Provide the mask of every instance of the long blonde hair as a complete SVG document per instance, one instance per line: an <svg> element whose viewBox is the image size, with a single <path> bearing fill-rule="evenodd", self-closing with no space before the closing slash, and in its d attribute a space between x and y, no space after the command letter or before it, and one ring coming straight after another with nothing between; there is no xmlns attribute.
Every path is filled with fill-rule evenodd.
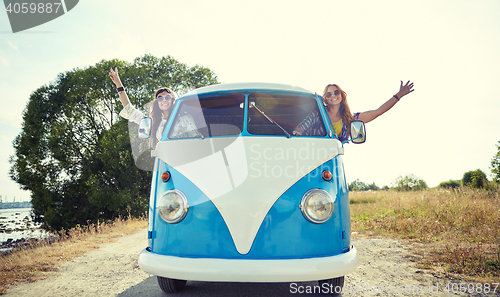
<svg viewBox="0 0 500 297"><path fill-rule="evenodd" d="M159 96L158 95L164 92L166 92L170 94L173 98L171 107L173 108L175 101L177 97L176 93L170 89L166 87L161 87L156 91L154 100L153 101L150 106L150 116L152 119L152 124L151 135L154 139L156 144L157 142L158 144L159 139L157 139L157 131L161 122L163 118L163 111L159 108L158 101L155 99Z"/></svg>
<svg viewBox="0 0 500 297"><path fill-rule="evenodd" d="M345 91L340 88L337 84L328 84L325 88L323 92L323 98L325 98L327 92L329 87L332 86L336 87L341 93L342 100L341 103L340 111L343 123L344 124L346 125L348 129L350 128L350 124L354 119L354 118L349 107L347 100L347 95Z"/></svg>

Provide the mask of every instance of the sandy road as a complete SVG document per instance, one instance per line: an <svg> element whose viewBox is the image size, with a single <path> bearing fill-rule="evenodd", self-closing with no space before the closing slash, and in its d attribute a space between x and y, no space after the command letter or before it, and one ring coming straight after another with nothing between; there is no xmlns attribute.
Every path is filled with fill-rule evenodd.
<svg viewBox="0 0 500 297"><path fill-rule="evenodd" d="M115 242L102 244L99 249L86 254L62 265L59 271L50 273L46 279L13 287L5 296L162 296L167 296L159 289L155 277L143 272L139 267L137 261L138 254L147 244L147 231L144 229L135 234L120 238ZM426 273L412 266L411 262L404 256L410 254L408 244L398 240L357 238L353 235L353 243L359 252L360 264L356 271L346 277L344 296L462 296L466 294L454 294L443 291L449 281ZM288 283L222 283L188 282L186 289L175 296L325 296L319 291L313 292L316 282ZM477 294L473 296L486 296Z"/></svg>

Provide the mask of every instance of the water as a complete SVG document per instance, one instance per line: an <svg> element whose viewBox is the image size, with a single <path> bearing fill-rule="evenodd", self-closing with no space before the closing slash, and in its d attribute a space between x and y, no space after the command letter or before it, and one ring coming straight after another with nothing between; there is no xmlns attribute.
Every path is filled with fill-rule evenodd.
<svg viewBox="0 0 500 297"><path fill-rule="evenodd" d="M46 230L40 229L40 224L37 224L32 221L30 208L14 208L12 209L0 209L0 252L4 252L11 249L10 245L6 245L7 242L14 242L21 239L39 238L43 238L47 236Z"/></svg>

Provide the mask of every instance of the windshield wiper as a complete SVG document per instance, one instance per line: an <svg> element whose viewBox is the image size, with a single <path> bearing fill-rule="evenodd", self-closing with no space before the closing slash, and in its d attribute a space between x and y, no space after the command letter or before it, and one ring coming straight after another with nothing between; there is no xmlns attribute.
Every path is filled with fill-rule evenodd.
<svg viewBox="0 0 500 297"><path fill-rule="evenodd" d="M290 138L290 134L280 125L269 117L261 110L257 107L254 101L251 101L250 104L250 108L254 108L262 115L271 123L276 125L277 126L286 134L287 138Z"/></svg>

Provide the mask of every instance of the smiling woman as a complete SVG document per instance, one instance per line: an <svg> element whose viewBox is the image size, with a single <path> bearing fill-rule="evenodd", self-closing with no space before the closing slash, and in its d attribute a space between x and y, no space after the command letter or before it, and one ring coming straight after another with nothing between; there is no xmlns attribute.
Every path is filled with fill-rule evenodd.
<svg viewBox="0 0 500 297"><path fill-rule="evenodd" d="M174 91L165 87L160 87L155 94L155 99L150 106L150 116L152 119L152 135L155 145L159 141L169 118L177 96ZM109 75L113 82L116 86L124 109L120 112L120 116L133 122L139 124L141 120L145 117L143 113L134 107L131 103L120 79L117 68L113 69L110 69Z"/></svg>
<svg viewBox="0 0 500 297"><path fill-rule="evenodd" d="M409 80L405 85L401 80L400 90L387 101L377 109L358 113L352 114L348 105L346 92L340 88L337 84L330 84L326 86L323 92L324 104L328 115L329 121L328 125L332 128L336 136L340 141L344 141L348 139L349 131L349 124L354 120L360 120L366 123L370 122L390 109L404 96L414 91L413 84ZM293 134L300 136L315 136L325 134L324 127L318 111L313 111L294 129Z"/></svg>

